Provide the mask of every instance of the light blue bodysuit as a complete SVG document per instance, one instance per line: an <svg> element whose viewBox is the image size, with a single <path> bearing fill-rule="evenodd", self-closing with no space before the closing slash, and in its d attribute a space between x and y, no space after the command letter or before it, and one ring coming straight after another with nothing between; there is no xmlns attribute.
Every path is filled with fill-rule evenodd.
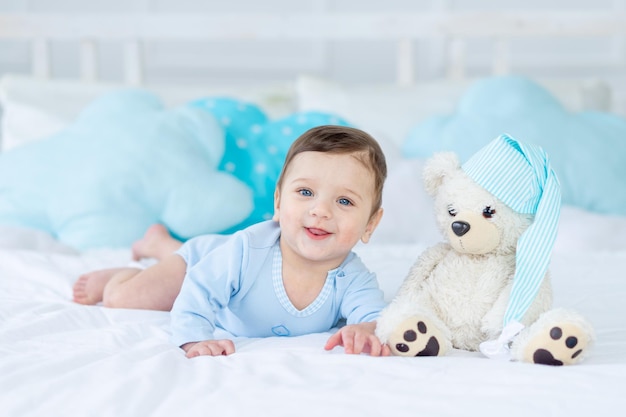
<svg viewBox="0 0 626 417"><path fill-rule="evenodd" d="M328 331L344 318L348 324L374 321L386 304L374 274L368 271L357 255L351 252L339 267L328 272L325 284L317 298L303 310L296 309L288 299L282 280L282 258L279 245L280 229L275 221L267 221L249 227L232 235L205 235L188 240L177 252L187 262L187 272L180 292L171 311L172 341L178 346L191 342L213 339L216 327L223 329L235 336L256 337L279 336L291 336Z"/></svg>

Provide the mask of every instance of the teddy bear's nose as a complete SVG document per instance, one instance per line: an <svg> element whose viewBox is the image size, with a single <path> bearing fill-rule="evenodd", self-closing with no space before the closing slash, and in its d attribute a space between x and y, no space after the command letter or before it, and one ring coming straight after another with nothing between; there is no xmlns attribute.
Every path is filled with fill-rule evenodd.
<svg viewBox="0 0 626 417"><path fill-rule="evenodd" d="M466 222L462 221L454 221L451 226L453 231L456 235L460 237L467 233L470 229L470 224Z"/></svg>

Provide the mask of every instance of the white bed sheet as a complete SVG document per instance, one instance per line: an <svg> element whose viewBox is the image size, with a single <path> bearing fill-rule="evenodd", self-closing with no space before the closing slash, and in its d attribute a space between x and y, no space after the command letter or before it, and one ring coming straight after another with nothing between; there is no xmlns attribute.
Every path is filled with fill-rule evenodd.
<svg viewBox="0 0 626 417"><path fill-rule="evenodd" d="M379 358L345 355L340 348L327 352L322 348L330 333L290 338L236 339L237 353L227 357L203 357L187 360L181 350L169 344L168 313L76 305L70 301L72 283L82 271L126 263L131 253L125 250L105 250L77 253L40 234L3 227L0 254L0 414L4 416L201 416L205 415L340 416L420 415L425 416L516 416L543 415L562 416L619 415L626 406L626 285L624 278L626 248L574 249L560 242L552 263L555 305L577 309L591 321L597 331L597 341L584 363L570 367L554 367L488 360L478 354L455 350L450 356L439 358ZM423 243L390 244L377 242L357 249L370 268L376 271L388 298L392 295L419 252L425 248Z"/></svg>

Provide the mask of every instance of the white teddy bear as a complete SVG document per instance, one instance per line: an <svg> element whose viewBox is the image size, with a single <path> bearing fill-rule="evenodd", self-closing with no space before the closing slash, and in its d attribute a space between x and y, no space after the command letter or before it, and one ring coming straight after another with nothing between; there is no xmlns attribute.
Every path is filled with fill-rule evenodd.
<svg viewBox="0 0 626 417"><path fill-rule="evenodd" d="M489 357L552 365L574 364L582 360L593 338L592 328L586 320L576 312L552 308L552 293L549 279L548 264L557 230L560 206L560 187L546 155L541 148L521 142L502 134L461 166L455 153L440 153L429 159L424 169L425 189L433 196L437 223L447 240L426 250L413 266L394 299L382 313L377 326L377 334L396 356L440 356L455 348L481 352Z"/></svg>

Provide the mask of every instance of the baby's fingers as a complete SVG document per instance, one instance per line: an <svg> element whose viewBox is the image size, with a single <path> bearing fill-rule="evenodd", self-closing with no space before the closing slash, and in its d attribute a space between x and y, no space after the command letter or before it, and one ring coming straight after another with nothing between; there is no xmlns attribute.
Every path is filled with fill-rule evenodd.
<svg viewBox="0 0 626 417"><path fill-rule="evenodd" d="M381 351L381 356L391 356L391 351L388 345L386 344L382 344Z"/></svg>
<svg viewBox="0 0 626 417"><path fill-rule="evenodd" d="M352 343L352 351L348 353L358 354L366 352L369 343L369 339L368 335L365 335L360 333L356 333L351 337Z"/></svg>
<svg viewBox="0 0 626 417"><path fill-rule="evenodd" d="M342 337L344 349L345 353L350 354L358 353L360 352L355 352L355 334L353 331L349 331L345 330L347 331L342 332Z"/></svg>
<svg viewBox="0 0 626 417"><path fill-rule="evenodd" d="M325 350L332 350L334 347L343 345L342 335L341 334L341 330L337 331L337 332L330 336L326 343L324 347Z"/></svg>
<svg viewBox="0 0 626 417"><path fill-rule="evenodd" d="M225 355L229 355L235 352L235 348L234 344L231 340L225 339L223 340L218 340L217 342L218 344L221 348L221 354Z"/></svg>
<svg viewBox="0 0 626 417"><path fill-rule="evenodd" d="M200 356L213 356L228 355L235 352L233 341L224 339L226 340L214 340L201 342L197 343L187 352L186 356L189 358Z"/></svg>
<svg viewBox="0 0 626 417"><path fill-rule="evenodd" d="M375 335L367 333L355 332L352 336L351 340L352 342L352 352L345 351L348 353L359 354L364 353L368 353L372 356L381 356L382 352L382 347L379 339Z"/></svg>
<svg viewBox="0 0 626 417"><path fill-rule="evenodd" d="M369 335L366 342L366 347L370 346L369 347L369 354L372 356L381 356L382 352L382 346L379 339L374 335Z"/></svg>

